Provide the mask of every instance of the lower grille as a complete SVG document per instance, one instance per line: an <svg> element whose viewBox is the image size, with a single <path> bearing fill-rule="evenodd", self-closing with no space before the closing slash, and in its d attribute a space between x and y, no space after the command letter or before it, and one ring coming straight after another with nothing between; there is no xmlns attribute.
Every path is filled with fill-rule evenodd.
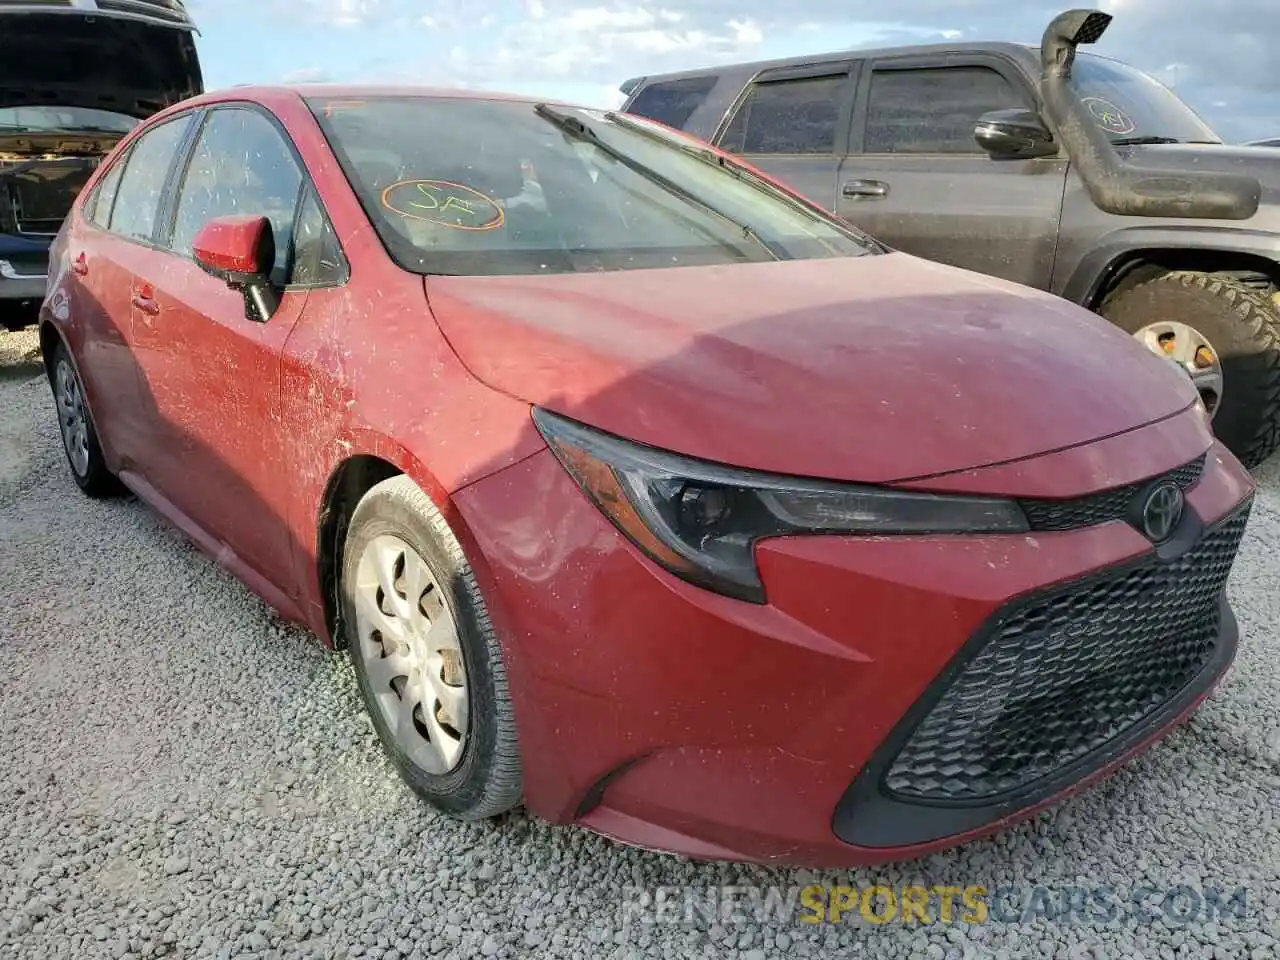
<svg viewBox="0 0 1280 960"><path fill-rule="evenodd" d="M885 774L884 789L902 800L973 804L1018 791L1099 748L1158 709L1188 684L1213 656L1220 627L1220 600L1249 517L1250 503L1246 503L1224 521L1206 531L1198 544L1170 563L1154 558L1032 601L1001 622L979 651L955 673L946 691L915 728Z"/></svg>

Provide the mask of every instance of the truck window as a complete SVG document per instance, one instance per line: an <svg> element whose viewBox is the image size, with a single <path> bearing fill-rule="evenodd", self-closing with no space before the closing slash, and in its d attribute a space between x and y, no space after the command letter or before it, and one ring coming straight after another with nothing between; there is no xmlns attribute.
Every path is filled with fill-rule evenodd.
<svg viewBox="0 0 1280 960"><path fill-rule="evenodd" d="M727 127L719 145L727 151L742 154L832 154L835 147L835 135L841 95L847 82L847 74L758 83L753 85Z"/></svg>
<svg viewBox="0 0 1280 960"><path fill-rule="evenodd" d="M865 153L979 154L983 152L974 139L974 126L981 115L992 110L1031 106L1022 93L999 72L988 67L966 66L960 67L877 70L872 74L864 146Z"/></svg>
<svg viewBox="0 0 1280 960"><path fill-rule="evenodd" d="M717 78L714 74L655 83L642 89L633 102L627 109L628 113L641 116L681 130L692 114L705 99L715 85Z"/></svg>

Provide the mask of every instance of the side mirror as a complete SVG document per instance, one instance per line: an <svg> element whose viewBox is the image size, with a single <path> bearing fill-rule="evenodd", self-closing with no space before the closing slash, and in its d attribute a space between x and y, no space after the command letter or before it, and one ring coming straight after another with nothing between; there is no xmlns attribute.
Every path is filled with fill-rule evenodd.
<svg viewBox="0 0 1280 960"><path fill-rule="evenodd" d="M214 218L206 223L197 233L193 243L193 252L196 263L210 275L222 280L231 288L243 293L247 318L263 322L269 320L279 305L278 294L270 282L269 274L275 261L275 244L271 222L264 216L234 215Z"/></svg>
<svg viewBox="0 0 1280 960"><path fill-rule="evenodd" d="M974 136L979 145L996 159L1027 159L1058 155L1058 147L1049 131L1037 113L1024 109L1005 109L986 113L979 120L975 128Z"/></svg>

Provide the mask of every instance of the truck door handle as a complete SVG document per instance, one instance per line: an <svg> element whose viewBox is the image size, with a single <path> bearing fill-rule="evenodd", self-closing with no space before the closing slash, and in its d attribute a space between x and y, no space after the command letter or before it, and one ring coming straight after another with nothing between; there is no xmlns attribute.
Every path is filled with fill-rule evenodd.
<svg viewBox="0 0 1280 960"><path fill-rule="evenodd" d="M842 195L847 198L858 199L879 199L887 197L889 193L889 185L881 181L873 180L848 180L842 186Z"/></svg>
<svg viewBox="0 0 1280 960"><path fill-rule="evenodd" d="M86 256L82 251L72 263L72 268L73 272L80 276L84 276L88 274L89 270Z"/></svg>

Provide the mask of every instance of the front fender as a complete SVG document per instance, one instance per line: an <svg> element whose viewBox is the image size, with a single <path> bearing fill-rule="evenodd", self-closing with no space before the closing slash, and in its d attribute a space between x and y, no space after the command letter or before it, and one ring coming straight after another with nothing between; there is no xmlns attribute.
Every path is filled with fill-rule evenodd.
<svg viewBox="0 0 1280 960"><path fill-rule="evenodd" d="M1258 258L1280 263L1280 236L1268 231L1189 224L1185 225L1124 227L1104 236L1078 264L1069 277L1055 291L1059 296L1079 304L1092 307L1119 265L1136 253L1146 251L1198 251Z"/></svg>

